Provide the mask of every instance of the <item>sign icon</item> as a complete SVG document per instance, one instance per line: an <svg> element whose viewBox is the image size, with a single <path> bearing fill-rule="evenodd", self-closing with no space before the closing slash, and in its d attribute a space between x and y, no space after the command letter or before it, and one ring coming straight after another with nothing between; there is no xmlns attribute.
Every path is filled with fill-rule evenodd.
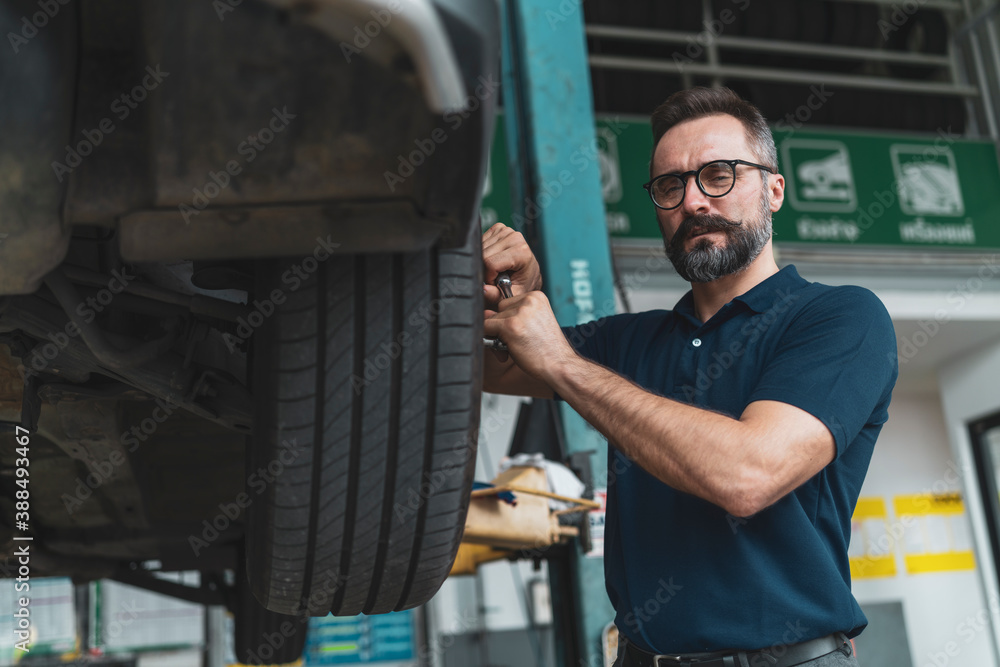
<svg viewBox="0 0 1000 667"><path fill-rule="evenodd" d="M623 193L618 147L617 136L609 127L598 127L596 131L598 152L598 158L604 203L616 203L621 200Z"/></svg>
<svg viewBox="0 0 1000 667"><path fill-rule="evenodd" d="M950 148L940 148L923 145L892 144L889 149L899 193L900 206L906 215L960 216L964 214L964 203L954 156Z"/></svg>
<svg viewBox="0 0 1000 667"><path fill-rule="evenodd" d="M783 170L788 181L788 191L792 206L798 210L834 213L853 213L858 203L848 149L841 141L827 140L793 139L782 141L781 148Z"/></svg>

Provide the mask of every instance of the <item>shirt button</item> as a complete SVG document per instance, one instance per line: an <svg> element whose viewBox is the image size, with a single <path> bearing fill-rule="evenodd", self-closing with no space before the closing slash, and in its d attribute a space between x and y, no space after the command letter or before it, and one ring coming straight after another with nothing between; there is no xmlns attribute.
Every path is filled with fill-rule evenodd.
<svg viewBox="0 0 1000 667"><path fill-rule="evenodd" d="M695 347L700 347L702 343L702 342L700 338L696 338L692 340L692 345Z"/></svg>

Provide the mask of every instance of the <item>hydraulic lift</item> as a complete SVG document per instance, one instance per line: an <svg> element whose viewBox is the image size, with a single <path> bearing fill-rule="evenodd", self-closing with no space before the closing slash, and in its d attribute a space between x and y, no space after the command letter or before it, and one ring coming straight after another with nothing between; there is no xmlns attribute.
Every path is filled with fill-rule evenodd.
<svg viewBox="0 0 1000 667"><path fill-rule="evenodd" d="M503 96L514 216L510 223L524 234L542 265L545 291L562 326L584 323L615 312L613 271L603 200L581 0L503 0ZM549 564L556 629L557 664L567 667L601 667L604 663L601 639L605 626L615 616L604 587L603 558L586 557L575 540L562 559ZM561 427L566 445L565 459L588 462L597 488L605 486L608 453L603 438L566 404L560 404Z"/></svg>

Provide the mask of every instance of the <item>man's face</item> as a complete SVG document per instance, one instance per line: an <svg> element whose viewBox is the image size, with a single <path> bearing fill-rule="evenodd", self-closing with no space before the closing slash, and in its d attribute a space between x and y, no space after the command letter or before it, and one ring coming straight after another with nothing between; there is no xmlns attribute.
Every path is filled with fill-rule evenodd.
<svg viewBox="0 0 1000 667"><path fill-rule="evenodd" d="M768 179L766 173L752 167L736 165L736 185L727 195L717 198L709 197L700 190L693 176L688 177L683 202L676 209L656 211L668 258L682 277L691 282L707 282L743 270L753 262L771 239L771 213L779 209L783 199L783 178L776 175ZM742 122L729 115L716 115L683 122L671 129L660 139L653 157L653 175L691 171L714 160L739 159L759 163L760 159L749 147Z"/></svg>

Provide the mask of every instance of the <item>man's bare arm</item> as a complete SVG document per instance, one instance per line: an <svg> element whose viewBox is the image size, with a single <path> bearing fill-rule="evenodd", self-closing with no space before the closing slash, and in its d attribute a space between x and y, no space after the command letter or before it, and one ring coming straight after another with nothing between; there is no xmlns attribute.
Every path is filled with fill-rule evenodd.
<svg viewBox="0 0 1000 667"><path fill-rule="evenodd" d="M610 370L579 356L566 341L543 294L535 292L502 301L498 314L485 322L488 335L500 335L507 343L521 371L557 393L620 450L654 476L673 487L705 499L738 516L748 516L765 509L817 473L834 458L835 446L832 434L820 420L797 407L774 401L761 401L750 404L738 419L652 394Z"/></svg>
<svg viewBox="0 0 1000 667"><path fill-rule="evenodd" d="M500 362L497 357L491 350L486 350L484 358L484 390L493 393L532 397L536 398L551 399L554 395L552 389L537 379L524 373L510 358L505 362Z"/></svg>
<svg viewBox="0 0 1000 667"><path fill-rule="evenodd" d="M816 474L834 459L835 452L834 437L820 420L799 408L776 401L758 401L750 404L738 419L655 395L642 389L609 370L581 359L579 363L564 367L553 385L556 391L623 453L666 484L714 503L736 516L749 516L773 504Z"/></svg>

